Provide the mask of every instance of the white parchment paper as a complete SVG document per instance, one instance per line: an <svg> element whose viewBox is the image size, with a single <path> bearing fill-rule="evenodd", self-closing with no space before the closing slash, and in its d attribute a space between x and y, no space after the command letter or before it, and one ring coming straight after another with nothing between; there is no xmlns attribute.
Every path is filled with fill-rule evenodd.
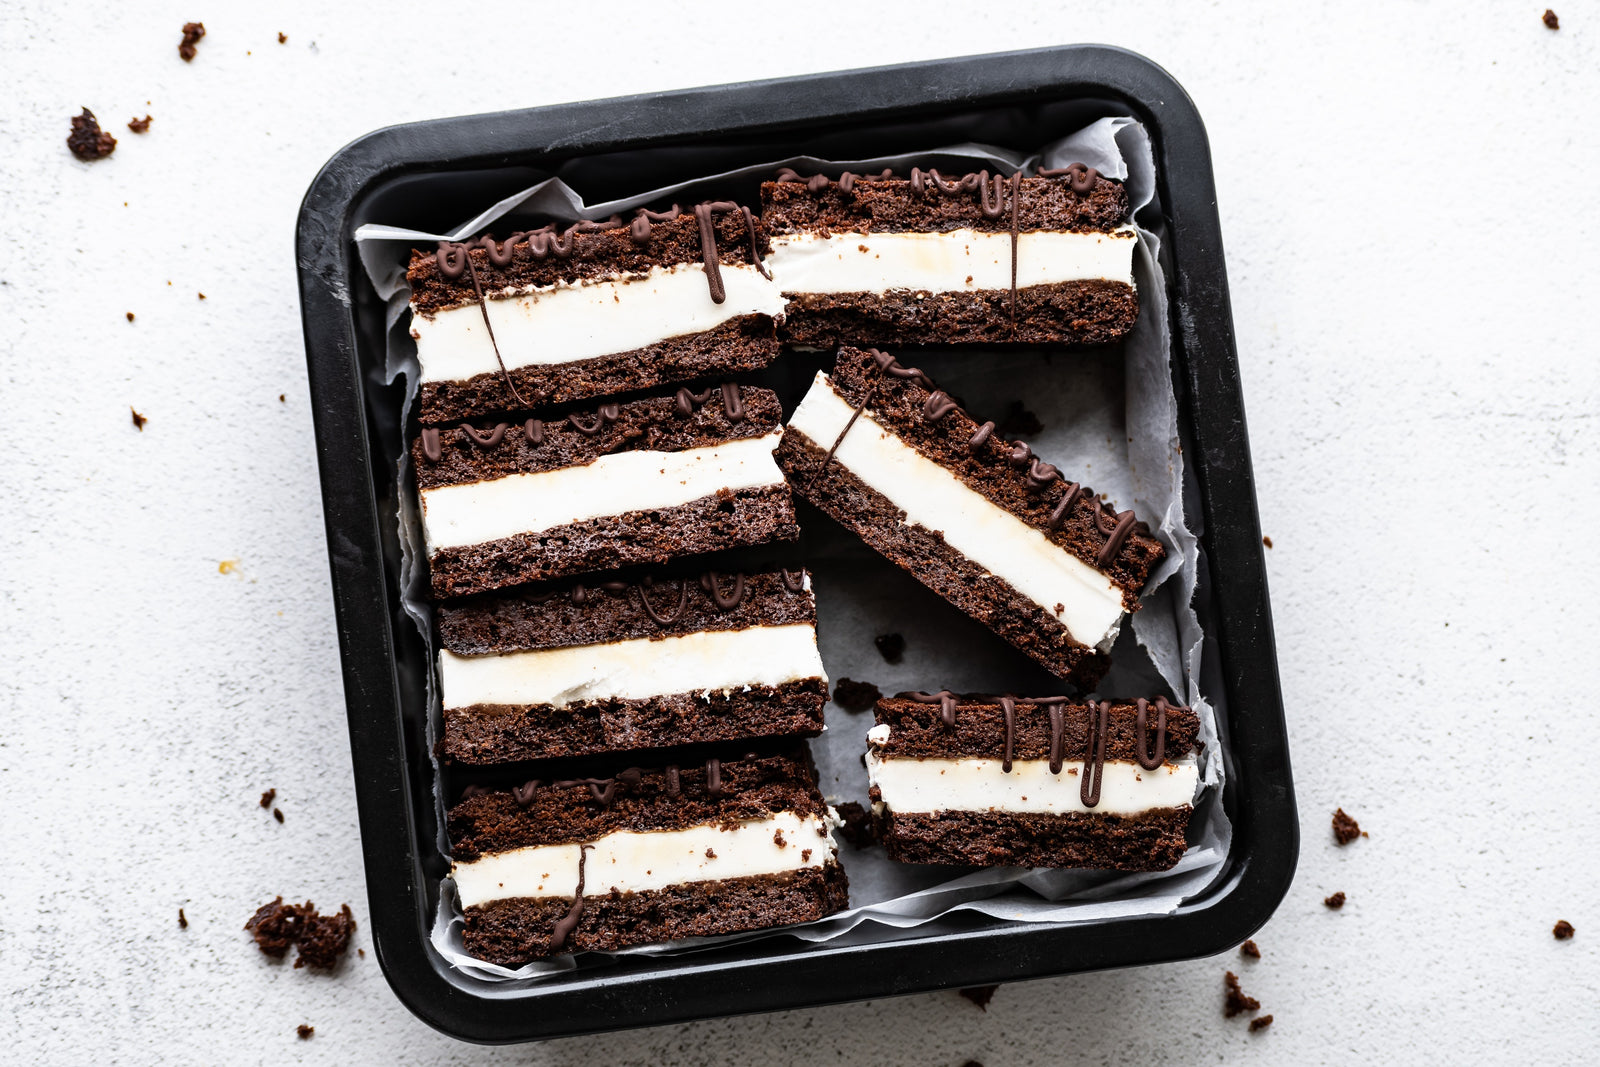
<svg viewBox="0 0 1600 1067"><path fill-rule="evenodd" d="M1112 649L1113 667L1099 690L1108 699L1155 695L1163 690L1196 708L1201 723L1203 796L1220 788L1224 771L1213 710L1198 689L1203 634L1191 605L1197 579L1198 545L1184 519L1183 468L1169 363L1171 350L1152 149L1144 128L1130 117L1103 118L1031 155L970 143L866 160L781 159L590 206L559 179L546 180L504 199L443 234L368 224L355 233L363 266L387 308L386 380L405 379L408 407L417 395L418 365L405 323L409 294L404 275L411 247L472 236L510 214L538 214L559 221L598 218L675 198L692 202L697 188L729 177L766 177L785 165L802 172L896 168L947 160L1011 171L1084 162L1126 183L1140 234L1134 269L1142 303L1135 330L1112 352L965 351L927 356L916 361L979 418L1002 419L1011 403L1021 399L1045 424L1028 442L1068 477L1092 487L1119 507L1132 507L1166 544L1170 554L1146 586L1143 603ZM850 880L850 910L813 923L734 937L704 938L627 950L623 954L680 953L733 941L784 935L812 941L873 941L963 910L1013 922L1079 922L1169 913L1219 875L1232 831L1219 803L1202 803L1191 826L1193 845L1174 869L1155 873L945 868L890 863L880 847L839 851ZM887 694L906 689L1037 692L1055 687L1040 669L831 523L806 524L803 552L817 588L819 645L830 677L871 681ZM823 791L832 802L866 801L867 778L860 759L871 716L829 705L825 734L810 742ZM609 954L589 953L507 969L467 955L453 885L445 880L432 941L443 957L468 974L487 980L528 980L605 963ZM416 500L403 493L399 516L406 609L432 648L431 610ZM900 664L885 663L872 640L886 631L904 634L908 649ZM448 853L440 795L438 843ZM406 485L408 455L395 457Z"/></svg>

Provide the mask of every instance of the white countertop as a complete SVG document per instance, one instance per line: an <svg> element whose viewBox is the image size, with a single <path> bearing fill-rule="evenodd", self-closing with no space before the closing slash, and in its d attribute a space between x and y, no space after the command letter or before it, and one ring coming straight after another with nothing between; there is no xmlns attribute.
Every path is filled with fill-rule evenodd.
<svg viewBox="0 0 1600 1067"><path fill-rule="evenodd" d="M548 1064L903 1064L1580 1062L1600 1038L1600 807L1567 779L1590 761L1599 604L1572 543L1600 523L1600 352L1591 325L1600 284L1600 9L1574 4L1551 33L1536 3L997 5L926 1L907 17L876 6L707 4L684 16L632 4L541 6L485 0L458 8L236 3L87 5L14 0L0 8L1 142L0 379L9 447L0 469L0 632L9 669L0 678L0 838L15 862L0 886L0 1029L25 1062ZM274 893L356 909L359 946L370 944L295 288L292 233L299 198L334 150L375 126L474 111L1072 41L1114 41L1164 64L1197 100L1212 140L1269 567L1304 838L1297 882L1258 940L1263 959L1220 958L1002 988L985 1014L951 993L496 1050L461 1045L414 1020L389 991L370 952L331 978L264 962L239 927ZM69 117L86 104L122 142L112 159L85 166L65 151ZM1221 1016L1223 971L1232 968L1277 1022L1259 1035ZM1372 835L1343 850L1332 845L1328 816L1342 804ZM181 24L199 17L209 30L192 65L174 54ZM283 825L256 804L276 786ZM1563 917L1579 932L1562 944L1549 931ZM1335 889L1350 895L1338 914L1320 902ZM146 136L123 125L150 112Z"/></svg>

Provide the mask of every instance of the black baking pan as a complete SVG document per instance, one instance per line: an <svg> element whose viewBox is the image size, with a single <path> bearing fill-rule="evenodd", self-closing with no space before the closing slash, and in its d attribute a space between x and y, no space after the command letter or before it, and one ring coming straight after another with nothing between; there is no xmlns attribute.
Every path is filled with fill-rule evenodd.
<svg viewBox="0 0 1600 1067"><path fill-rule="evenodd" d="M1288 890L1298 854L1298 826L1210 156L1201 118L1182 88L1158 66L1130 52L1102 46L1066 46L413 123L375 131L336 153L313 182L300 209L296 242L302 313L374 943L383 970L399 998L424 1021L461 1039L501 1043L1033 978L1210 955L1238 944L1264 923ZM391 459L403 447L402 387L384 383L384 307L361 271L351 235L365 221L440 231L475 210L578 161L589 166L588 202L742 165L803 154L846 160L971 139L1029 151L1109 114L1131 114L1145 124L1153 140L1171 315L1172 365L1184 451L1193 475L1188 511L1204 551L1197 608L1209 641L1200 686L1217 707L1228 775L1221 800L1234 826L1223 876L1172 915L1072 924L1017 924L966 914L901 931L870 925L848 944L811 944L780 935L676 956L636 956L531 982L490 984L459 973L428 942L446 861L438 849L432 765L427 752L427 648L400 604L400 552L395 515L403 487ZM609 153L656 148L659 164L644 181L604 164Z"/></svg>

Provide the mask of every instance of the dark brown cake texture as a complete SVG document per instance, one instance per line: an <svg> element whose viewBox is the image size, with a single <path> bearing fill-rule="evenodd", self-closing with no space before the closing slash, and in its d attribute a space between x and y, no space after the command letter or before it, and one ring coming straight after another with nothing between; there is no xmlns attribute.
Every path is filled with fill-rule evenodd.
<svg viewBox="0 0 1600 1067"><path fill-rule="evenodd" d="M601 404L597 411L547 420L538 417L448 428L424 427L411 449L418 485L426 504L429 489L591 464L602 456L637 450L674 452L766 435L778 426L782 409L772 391L726 384L696 393L685 386L674 393L625 402ZM431 589L438 598L465 596L532 582L550 581L637 564L661 564L677 557L775 541L795 540L799 533L788 488L783 483L717 493L677 506L628 511L622 499L615 514L472 545L443 547L430 553Z"/></svg>
<svg viewBox="0 0 1600 1067"><path fill-rule="evenodd" d="M829 347L841 344L995 343L1000 342L1097 344L1117 340L1131 330L1139 307L1134 287L1120 281L1080 280L1016 288L1017 236L1025 231L1105 232L1126 222L1130 205L1123 186L1080 164L1032 177L992 175L987 171L946 179L936 170L912 169L908 178L896 178L888 171L872 177L845 173L835 182L819 174L806 178L787 168L762 186L762 217L773 237L810 233L830 234L937 233L966 230L1012 234L1012 287L1008 290L965 290L954 277L949 291L905 290L833 293L784 292L788 305L782 333L792 343Z"/></svg>
<svg viewBox="0 0 1600 1067"><path fill-rule="evenodd" d="M1029 445L1000 440L993 422L978 423L922 373L879 351L844 348L838 354L831 382L845 401L894 433L905 444L952 473L969 488L1104 575L1122 591L1124 610L1139 610L1139 594L1152 570L1166 554L1163 545L1131 511L1115 512L1097 499L1092 489L1065 480L1055 467L1034 456ZM1062 678L1091 689L1109 668L1109 658L1074 637L1057 617L948 545L940 532L905 523L899 506L832 458L840 441L816 442L790 425L776 455L794 489L935 592Z"/></svg>
<svg viewBox="0 0 1600 1067"><path fill-rule="evenodd" d="M828 808L817 789L809 758L801 749L787 753L656 769L627 768L610 777L548 782L534 780L508 791L469 790L447 815L453 859L458 865L510 850L541 845L593 842L618 831L650 832L705 827L729 828L782 813L827 819ZM688 882L650 891L628 892L604 888L605 872L585 871L582 859L574 895L563 897L508 897L465 907L463 938L469 953L509 967L561 952L607 950L686 937L733 933L818 919L848 905L848 885L843 870L835 861L778 874ZM808 857L813 849L831 848L825 837L818 840L785 842Z"/></svg>
<svg viewBox="0 0 1600 1067"><path fill-rule="evenodd" d="M1009 812L993 809L901 813L874 785L874 817L889 858L901 862L987 866L1076 867L1127 870L1165 870L1182 858L1191 806L1159 807L1131 814L1095 812L1103 768L1107 761L1134 761L1148 771L1167 766L1197 750L1198 718L1191 709L1143 699L1133 704L1072 704L1065 696L1021 698L941 693L905 693L878 702L875 723L888 729L888 738L870 745L877 760L998 759L1007 772L1014 760L1047 761L1053 773L1077 776L1077 767L1063 768L1067 761L1084 761L1085 779L1078 779L1087 811L1052 813Z"/></svg>
<svg viewBox="0 0 1600 1067"><path fill-rule="evenodd" d="M423 317L478 304L491 322L502 293L643 275L654 268L703 263L714 302L722 303L721 265L754 266L767 275L764 259L771 244L762 222L748 208L729 202L707 202L682 212L676 204L662 213L640 208L628 223L620 217L514 232L501 241L488 234L468 242L443 242L433 251L414 250L407 273L413 313ZM507 368L497 342L494 348L503 368L465 380L424 382L420 394L420 419L430 424L543 405L561 404L664 384L758 369L770 363L779 352L773 317L765 314L739 315L705 331L666 338L642 348L563 363Z"/></svg>
<svg viewBox="0 0 1600 1067"><path fill-rule="evenodd" d="M440 607L437 616L442 648L466 656L590 646L603 657L610 642L642 639L657 640L686 634L796 624L815 625L815 602L804 571L775 571L723 574L712 572L574 585L538 593L479 598ZM726 691L665 693L645 698L587 700L565 705L540 704L456 706L447 685L443 693L444 731L439 747L442 758L469 765L630 752L677 745L820 733L828 683L821 675L777 685L750 685Z"/></svg>
<svg viewBox="0 0 1600 1067"><path fill-rule="evenodd" d="M71 132L67 139L68 148L76 158L88 162L109 156L116 149L117 139L102 129L92 111L85 106L79 115L71 118ZM129 321L133 318L130 312Z"/></svg>

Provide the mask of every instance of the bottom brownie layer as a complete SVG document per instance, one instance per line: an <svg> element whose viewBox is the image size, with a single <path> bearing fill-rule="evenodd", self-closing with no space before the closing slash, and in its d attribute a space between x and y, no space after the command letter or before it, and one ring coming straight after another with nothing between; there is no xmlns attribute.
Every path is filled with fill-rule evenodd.
<svg viewBox="0 0 1600 1067"><path fill-rule="evenodd" d="M828 453L792 427L786 431L775 456L797 492L862 538L866 543L941 596L1056 674L1088 691L1109 670L1109 657L1075 640L1060 621L1008 583L983 569L949 546L938 532L902 522L905 514L886 497L872 489L834 460L816 475Z"/></svg>
<svg viewBox="0 0 1600 1067"><path fill-rule="evenodd" d="M786 342L827 347L843 344L894 346L912 344L1000 343L1102 344L1118 340L1131 330L1139 310L1136 291L1124 282L1086 280L1026 287L1017 292L1014 321L1009 290L939 292L892 290L885 293L785 294L789 302L783 332Z"/></svg>
<svg viewBox="0 0 1600 1067"><path fill-rule="evenodd" d="M1186 850L1185 834L1191 807L1163 808L1128 816L1083 812L1049 814L966 811L901 814L878 806L874 817L889 860L908 863L1065 868L1088 868L1133 871L1165 870L1177 863Z"/></svg>
<svg viewBox="0 0 1600 1067"><path fill-rule="evenodd" d="M773 686L753 686L725 692L672 694L641 699L611 699L557 707L547 704L530 706L478 705L445 711L441 756L463 763L479 764L627 752L680 745L788 735L813 736L821 732L828 686L817 677Z"/></svg>
<svg viewBox="0 0 1600 1067"><path fill-rule="evenodd" d="M798 539L799 534L788 486L778 485L733 491L726 490L683 505L607 516L474 545L439 549L429 557L432 593L439 598L464 596L530 582L551 580L638 564L658 564L682 556L707 553L732 547Z"/></svg>
<svg viewBox="0 0 1600 1067"><path fill-rule="evenodd" d="M550 942L556 925L572 908L572 898L511 898L465 908L464 942L469 953L489 962L512 967L560 952L615 949L698 936L723 935L816 920L848 906L848 883L843 869L834 862L823 866L780 874L691 883L652 891L585 896L576 927L564 945L553 949Z"/></svg>
<svg viewBox="0 0 1600 1067"><path fill-rule="evenodd" d="M423 383L420 395L420 415L424 424L455 421L491 413L564 403L651 387L656 385L761 369L773 361L779 350L773 320L765 314L737 317L703 332L671 338L634 350L565 363L531 365L508 372L522 403L518 403L500 372L481 374L466 380Z"/></svg>

